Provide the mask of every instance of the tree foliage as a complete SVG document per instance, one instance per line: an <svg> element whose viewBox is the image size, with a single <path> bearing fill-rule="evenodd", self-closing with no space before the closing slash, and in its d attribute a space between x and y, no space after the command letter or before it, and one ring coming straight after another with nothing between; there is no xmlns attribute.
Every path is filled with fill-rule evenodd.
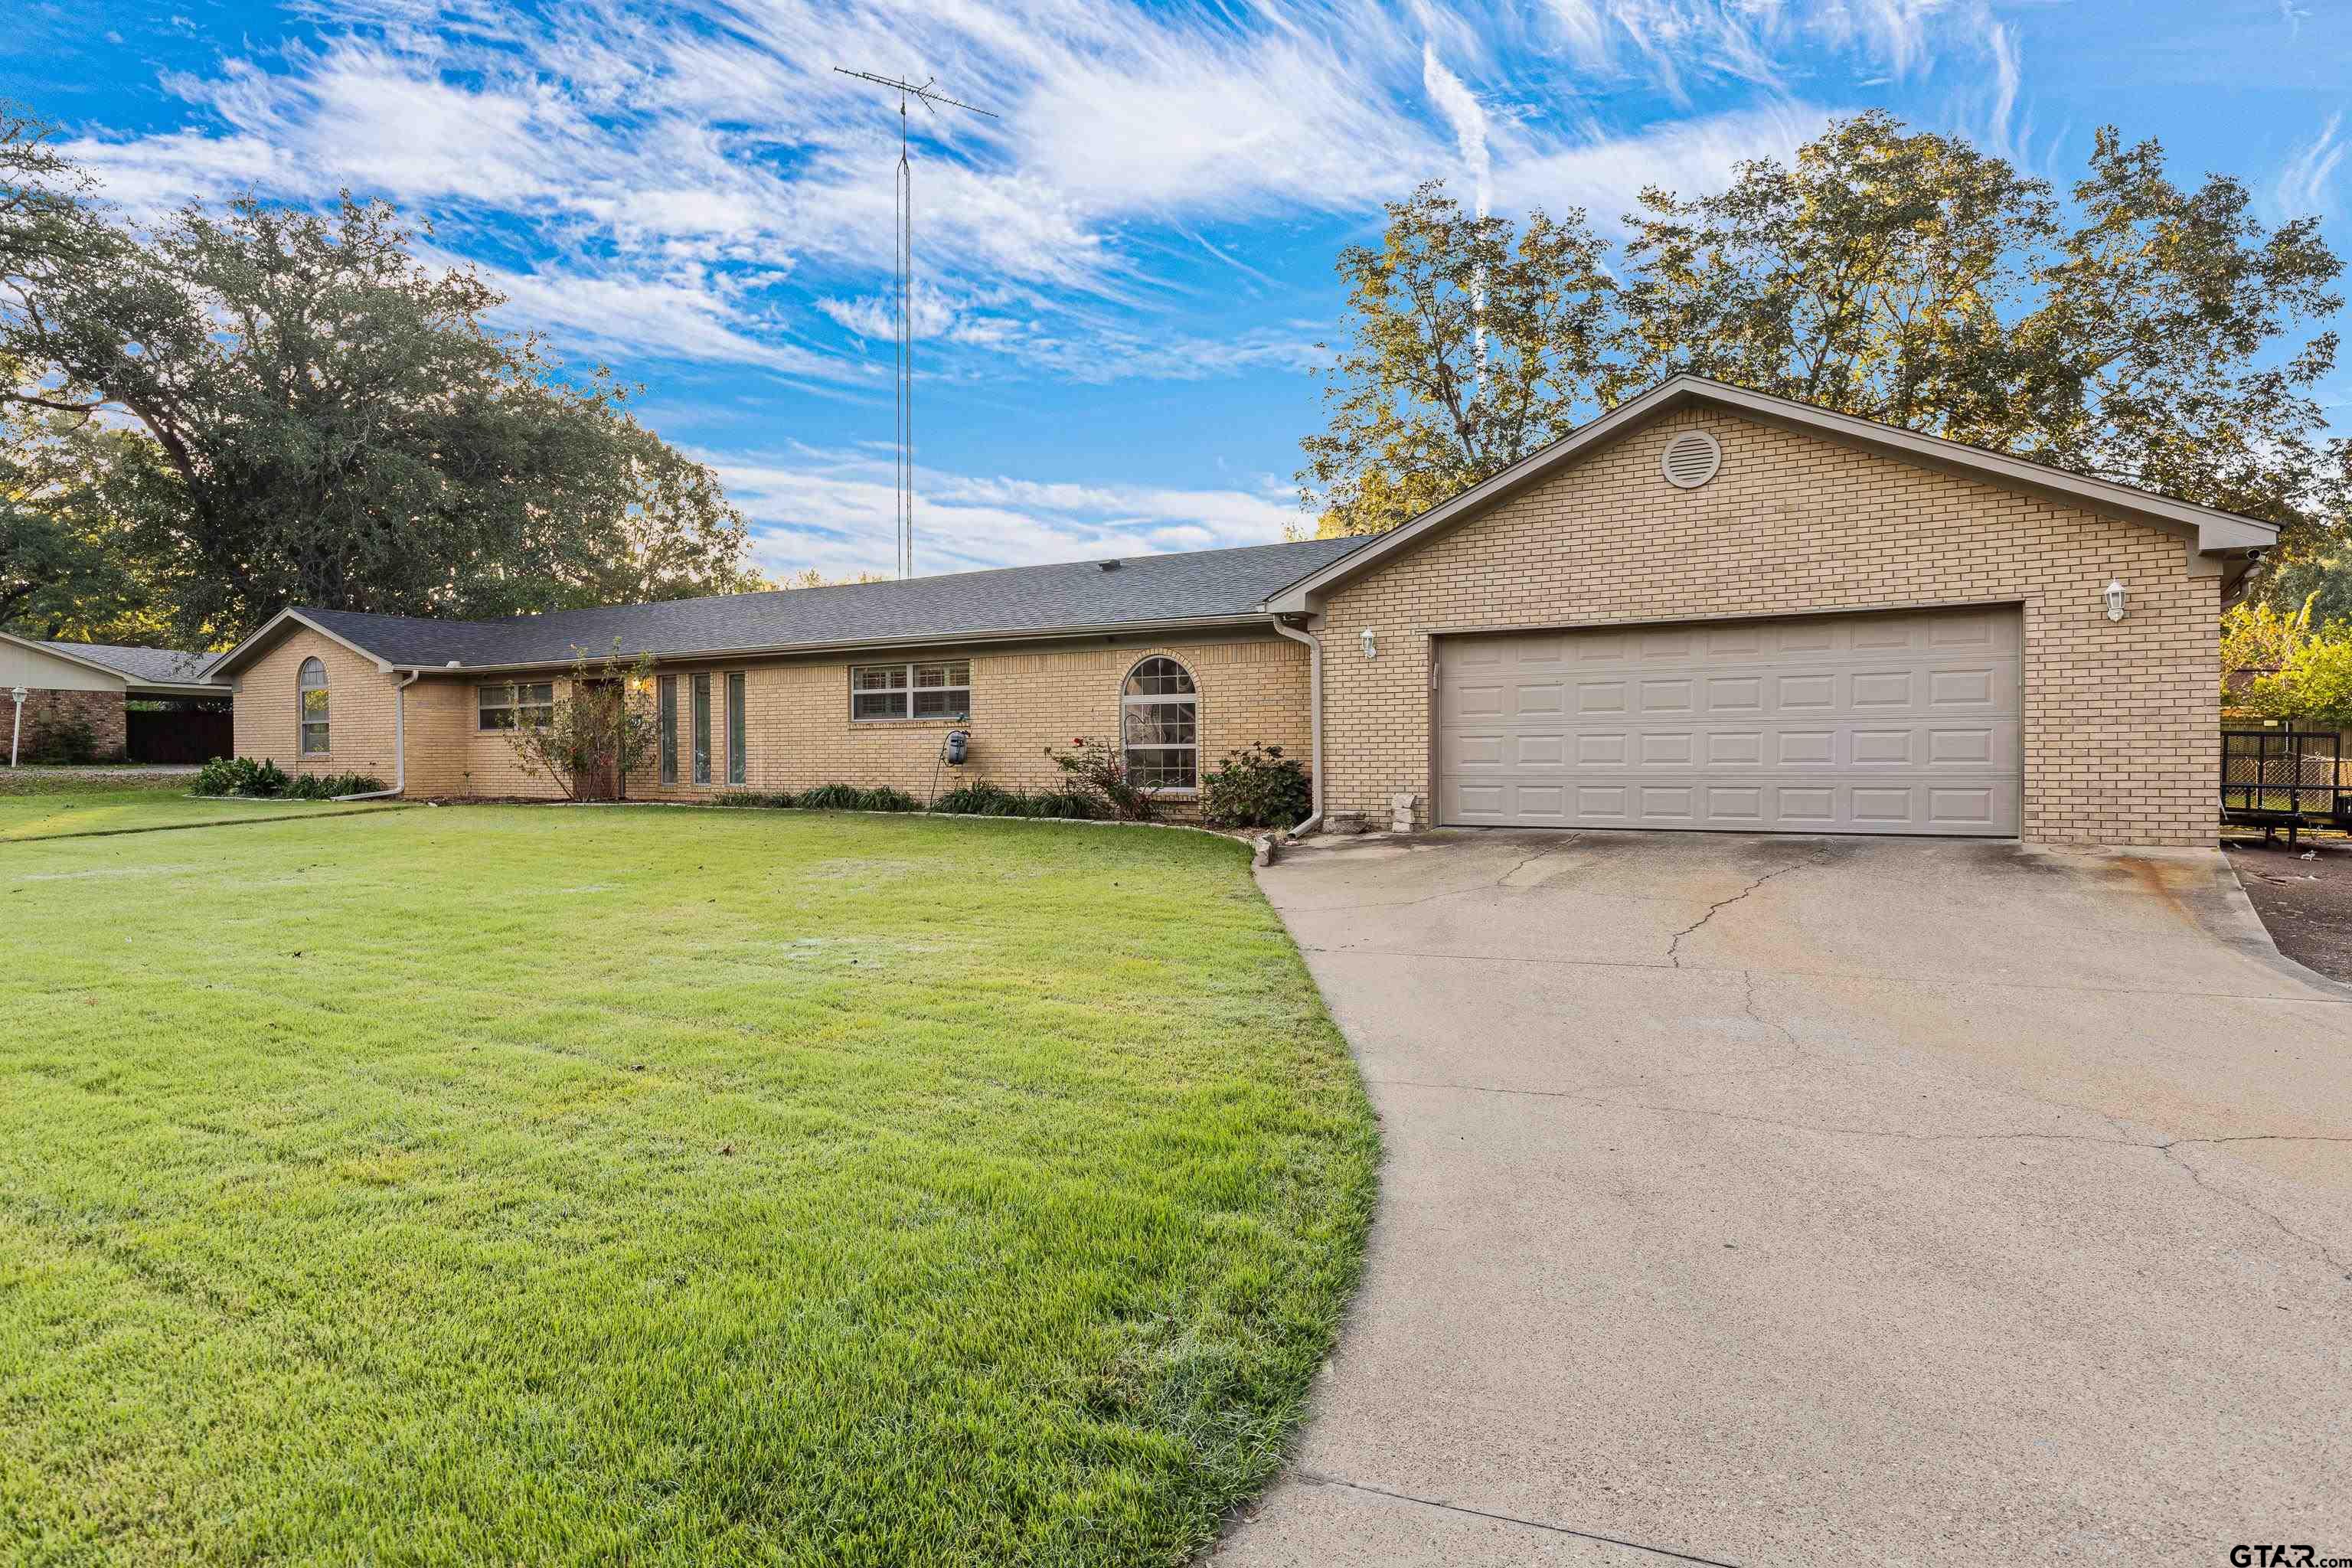
<svg viewBox="0 0 2352 1568"><path fill-rule="evenodd" d="M569 800L597 798L608 781L625 799L627 776L653 761L658 742L658 723L650 696L655 661L649 654L625 658L618 647L596 659L577 649L567 689L556 699L544 722L520 721L505 734L520 763L529 771L545 774Z"/></svg>
<svg viewBox="0 0 2352 1568"><path fill-rule="evenodd" d="M1617 389L1608 357L1614 286L1604 266L1605 248L1578 208L1555 220L1538 207L1518 230L1506 218L1465 212L1433 181L1389 208L1390 223L1378 250L1355 245L1341 251L1337 268L1348 286L1348 334L1326 376L1327 432L1304 439L1307 465L1297 478L1329 533L1382 532L1558 438Z"/></svg>
<svg viewBox="0 0 2352 1568"><path fill-rule="evenodd" d="M2337 552L2281 562L2275 568L2266 568L2251 596L2276 610L2289 613L2308 606L2311 626L2325 627L2339 622L2352 622L2352 553Z"/></svg>
<svg viewBox="0 0 2352 1568"><path fill-rule="evenodd" d="M151 443L130 432L18 405L0 407L0 626L37 637L137 645L165 643L170 628L165 606L137 554L125 520L138 511L154 485L164 482ZM0 362L0 384L16 384L5 362Z"/></svg>
<svg viewBox="0 0 2352 1568"><path fill-rule="evenodd" d="M2294 721L2324 728L2352 729L2352 624L2340 621L2314 627L2312 602L2284 612L2266 602L2253 601L2233 606L2223 615L2221 633L2221 701L2225 711L2238 717Z"/></svg>
<svg viewBox="0 0 2352 1568"><path fill-rule="evenodd" d="M183 638L203 645L229 640L288 603L391 613L471 616L730 591L757 584L745 563L746 531L707 468L686 459L634 419L627 392L602 367L573 377L532 336L502 333L486 323L502 298L468 268L436 272L411 254L416 237L387 205L344 200L323 215L238 200L218 214L189 207L140 234L102 212L29 119L0 121L0 357L20 366L0 402L77 422L34 436L58 445L39 460L60 471L29 503L62 519L75 496L101 499ZM82 423L130 431L147 446L142 458L72 439Z"/></svg>
<svg viewBox="0 0 2352 1568"><path fill-rule="evenodd" d="M1911 130L1877 110L1835 122L1789 162L1742 162L1724 190L1691 195L1645 189L1613 261L1577 217L1566 230L1536 212L1515 247L1507 219L1464 217L1434 184L1391 206L1384 247L1342 252L1350 336L1328 371L1329 430L1306 439L1301 496L1325 533L1378 531L1469 486L1634 391L1684 370L2279 522L2290 556L2322 551L2345 525L2346 443L2327 441L2315 390L2336 363L2338 260L2308 216L2266 230L2242 183L2220 174L2186 187L2169 178L2161 145L2098 132L2084 174L2064 195L1958 138ZM1481 330L1516 374L1479 380L1471 344ZM1512 257L1508 290L1480 303L1475 280Z"/></svg>

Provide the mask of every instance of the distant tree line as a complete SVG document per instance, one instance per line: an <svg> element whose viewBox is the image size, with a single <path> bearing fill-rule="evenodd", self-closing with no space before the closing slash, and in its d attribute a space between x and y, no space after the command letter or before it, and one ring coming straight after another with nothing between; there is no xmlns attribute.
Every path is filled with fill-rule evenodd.
<svg viewBox="0 0 2352 1568"><path fill-rule="evenodd" d="M1513 220L1467 212L1433 182L1391 206L1381 244L1348 247L1337 266L1349 289L1343 331L1325 374L1328 428L1305 439L1300 500L1323 534L1380 532L1470 487L1672 373L1697 374L2281 523L2283 564L2315 562L2336 550L2347 522L2347 441L2328 436L2317 393L2336 363L2338 260L2307 216L2266 229L2242 182L2219 174L2186 187L2168 177L2163 148L2103 130L2066 196L1959 137L1916 131L1875 110L1833 122L1790 162L1744 161L1722 191L1695 195L1645 189L1613 247L1578 209Z"/></svg>
<svg viewBox="0 0 2352 1568"><path fill-rule="evenodd" d="M428 268L413 252L417 235L386 205L344 199L322 214L238 200L215 214L193 206L142 229L100 203L87 176L56 149L53 126L0 105L0 626L47 636L216 647L235 639L287 603L410 615L480 616L762 586L748 562L746 528L709 468L680 455L633 416L630 392L602 366L573 374L532 336L495 331L486 320L502 298L470 270Z"/></svg>

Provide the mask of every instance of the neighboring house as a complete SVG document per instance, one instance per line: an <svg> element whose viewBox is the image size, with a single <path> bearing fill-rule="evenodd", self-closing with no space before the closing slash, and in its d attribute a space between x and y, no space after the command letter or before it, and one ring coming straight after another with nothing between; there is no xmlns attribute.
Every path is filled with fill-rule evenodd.
<svg viewBox="0 0 2352 1568"><path fill-rule="evenodd" d="M796 790L832 781L928 792L945 731L971 731L967 777L1031 786L1054 779L1046 746L1124 732L1143 777L1187 791L1224 751L1263 741L1316 759L1320 807L1386 820L1402 795L1424 824L1983 835L2062 842L2210 844L2217 829L2218 613L2276 530L2269 524L1693 377L1676 377L1391 534L457 623L289 608L210 668L236 688L236 750L307 770L376 772L428 795L553 794L515 764L506 731L562 693L575 649L657 656L661 758L626 784L632 797L695 800L731 787Z"/></svg>
<svg viewBox="0 0 2352 1568"><path fill-rule="evenodd" d="M198 742L207 737L217 741L205 754L226 754L231 736L226 714L215 714L208 722L181 719L163 723L161 715L220 708L230 695L226 688L209 683L203 672L215 656L206 653L32 639L0 632L0 701L9 701L0 722L16 723L11 690L26 689L17 749L27 759L54 751L67 731L86 726L96 758L107 761L202 761L204 757L157 753L204 748Z"/></svg>

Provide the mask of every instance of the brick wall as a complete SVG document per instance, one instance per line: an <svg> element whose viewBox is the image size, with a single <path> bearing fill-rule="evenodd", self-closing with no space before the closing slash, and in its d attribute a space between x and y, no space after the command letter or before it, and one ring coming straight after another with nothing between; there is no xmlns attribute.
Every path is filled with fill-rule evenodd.
<svg viewBox="0 0 2352 1568"><path fill-rule="evenodd" d="M1392 792L1431 799L1429 656L1432 636L1453 631L2005 601L2023 605L2024 837L2033 841L2210 845L2216 834L2219 579L2170 533L1710 409L1666 415L1526 492L1337 590L1325 607L1327 807L1386 817ZM1657 466L1666 439L1691 426L1710 430L1724 448L1719 476L1694 491L1669 487ZM2112 576L2127 584L2130 613L2119 625L2105 619L2099 591ZM1356 638L1367 626L1378 632L1381 658L1362 659Z"/></svg>
<svg viewBox="0 0 2352 1568"><path fill-rule="evenodd" d="M1197 685L1202 771L1227 752L1264 741L1304 761L1308 755L1307 649L1270 633L1165 642L1096 639L1008 650L924 650L915 659L969 658L971 668L971 749L965 767L936 769L938 790L982 780L1010 788L1041 788L1060 779L1044 748L1119 734L1123 678L1139 659L1161 653L1184 664ZM633 773L626 787L631 799L699 800L733 787L794 792L830 783L891 786L928 798L948 721L853 721L849 716L851 665L891 661L885 654L855 658L664 663L659 672L678 677L679 784L662 786L656 763ZM236 697L238 753L274 756L292 767L295 680L302 657L327 659L333 693L333 772L352 766L390 777L391 694L394 679L315 634L301 630L247 671ZM557 784L520 765L504 732L478 731L477 675L425 677L405 692L409 791L413 795L561 797ZM711 674L712 784L691 784L691 675ZM746 674L746 784L728 784L727 671ZM382 763L344 763L345 748L373 744L380 732ZM345 739L346 709L358 720Z"/></svg>
<svg viewBox="0 0 2352 1568"><path fill-rule="evenodd" d="M42 757L48 743L60 730L78 721L88 725L92 736L95 760L120 761L125 756L127 726L122 691L64 689L28 687L17 742L19 757L27 761ZM1 722L16 725L16 709L0 689Z"/></svg>
<svg viewBox="0 0 2352 1568"><path fill-rule="evenodd" d="M381 672L373 660L358 656L341 645L307 630L299 630L238 676L234 701L234 742L236 756L272 760L289 773L373 774L391 784L394 774L393 692L397 678ZM304 756L299 752L297 682L303 659L318 657L326 668L330 692L329 750L325 754Z"/></svg>

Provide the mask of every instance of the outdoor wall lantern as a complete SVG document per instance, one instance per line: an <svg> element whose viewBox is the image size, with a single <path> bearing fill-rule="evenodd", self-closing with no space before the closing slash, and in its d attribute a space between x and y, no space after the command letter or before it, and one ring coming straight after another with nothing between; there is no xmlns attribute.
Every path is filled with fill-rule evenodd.
<svg viewBox="0 0 2352 1568"><path fill-rule="evenodd" d="M1368 626L1360 633L1360 645L1365 658L1370 659L1378 658L1375 631Z"/></svg>
<svg viewBox="0 0 2352 1568"><path fill-rule="evenodd" d="M2126 589L2120 580L2111 580L2103 592L2106 617L2112 622L2119 622L2124 618L2126 611Z"/></svg>

